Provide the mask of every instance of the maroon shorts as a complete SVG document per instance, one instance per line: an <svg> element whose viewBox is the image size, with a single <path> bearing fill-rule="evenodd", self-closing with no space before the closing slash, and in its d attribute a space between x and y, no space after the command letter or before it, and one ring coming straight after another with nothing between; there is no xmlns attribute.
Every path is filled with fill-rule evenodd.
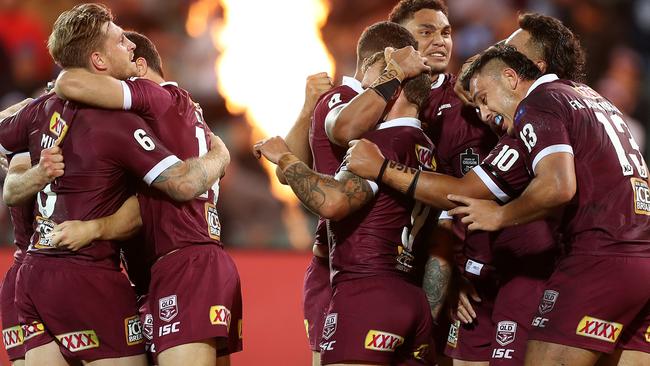
<svg viewBox="0 0 650 366"><path fill-rule="evenodd" d="M461 324L460 321L452 322L450 328L444 354L452 359L480 362L486 362L490 360L492 350L494 329L495 325L492 320L492 316L496 294L496 284L490 279L484 279L480 280L471 276L469 280L473 283L478 294L482 302L475 302L470 299L473 308L477 316L471 324Z"/></svg>
<svg viewBox="0 0 650 366"><path fill-rule="evenodd" d="M132 356L144 353L144 344L140 321L137 312L135 295L126 276L119 271L77 264L62 259L28 255L19 270L16 291L16 302L23 331L26 351L56 340L63 355L69 359L90 361L100 359Z"/></svg>
<svg viewBox="0 0 650 366"><path fill-rule="evenodd" d="M18 314L15 302L15 295L17 274L20 267L21 263L14 262L5 275L0 292L0 309L2 321L2 333L4 346L11 361L24 358L25 354L25 350L23 344L23 334L18 317Z"/></svg>
<svg viewBox="0 0 650 366"><path fill-rule="evenodd" d="M156 365L157 360L156 357L156 351L153 345L153 318L151 310L151 307L148 295L143 295L138 298L139 315L142 326L142 332L144 337L145 345L145 350L147 354L148 363L151 365Z"/></svg>
<svg viewBox="0 0 650 366"><path fill-rule="evenodd" d="M624 350L630 350L650 353L650 301L649 301L642 312L637 317L628 328L624 329L618 344L617 347Z"/></svg>
<svg viewBox="0 0 650 366"><path fill-rule="evenodd" d="M312 351L319 352L324 320L327 312L332 294L332 289L329 278L330 274L328 259L313 256L305 274L303 290L303 308L304 320L310 347Z"/></svg>
<svg viewBox="0 0 650 366"><path fill-rule="evenodd" d="M321 345L321 359L323 364L350 362L363 362L394 365L433 364L434 354L432 320L429 305L422 289L399 278L377 276L341 282L335 288L324 324Z"/></svg>
<svg viewBox="0 0 650 366"><path fill-rule="evenodd" d="M544 290L545 280L541 279L522 276L517 276L502 284L496 297L492 317L495 328L493 328L493 338L490 365L523 365L525 357L528 334L531 329L531 323L538 306L540 297Z"/></svg>
<svg viewBox="0 0 650 366"><path fill-rule="evenodd" d="M219 245L192 245L178 250L159 259L152 268L149 298L153 321L153 339L156 355L174 346L217 338L217 354L221 356L240 351L242 347L242 304L239 274L231 257Z"/></svg>
<svg viewBox="0 0 650 366"><path fill-rule="evenodd" d="M563 259L547 283L532 323L533 327L530 333L530 339L566 345L574 347L610 353L616 348L622 334L644 334L648 325L645 321L647 314L647 305L650 293L650 258L636 257L618 257L573 255ZM627 339L629 346L633 344L632 339ZM646 352L650 351L649 344L645 348Z"/></svg>

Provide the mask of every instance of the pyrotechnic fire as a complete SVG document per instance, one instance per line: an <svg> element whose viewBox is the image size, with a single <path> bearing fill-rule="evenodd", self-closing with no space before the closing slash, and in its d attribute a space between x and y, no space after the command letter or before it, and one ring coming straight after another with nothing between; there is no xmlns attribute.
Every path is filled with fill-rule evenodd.
<svg viewBox="0 0 650 366"><path fill-rule="evenodd" d="M281 0L277 1L199 0L191 5L186 25L187 33L195 37L207 31L220 54L215 64L219 91L226 100L228 110L234 114L244 114L247 120L253 127L253 139L257 140L265 137L277 135L285 136L297 117L303 102L306 77L317 72L326 71L332 76L334 72L334 62L321 37L320 29L325 23L330 9L326 0ZM295 197L289 188L278 183L274 175L274 166L265 162L264 166L271 177L273 195L285 204L284 220L292 245L302 248L311 244L311 236L306 227L306 220ZM223 19L216 19L216 11L220 7L223 11Z"/></svg>

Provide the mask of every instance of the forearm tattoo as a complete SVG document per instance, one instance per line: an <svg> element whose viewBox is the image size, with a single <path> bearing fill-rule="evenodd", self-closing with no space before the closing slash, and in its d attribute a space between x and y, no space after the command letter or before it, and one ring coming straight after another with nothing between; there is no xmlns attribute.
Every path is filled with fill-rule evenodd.
<svg viewBox="0 0 650 366"><path fill-rule="evenodd" d="M448 264L441 263L439 259L430 257L426 262L422 287L426 295L432 314L432 316L437 317L444 302L444 301L451 275L451 270Z"/></svg>
<svg viewBox="0 0 650 366"><path fill-rule="evenodd" d="M183 200L188 198L188 194L195 197L207 191L210 187L208 174L202 163L194 158L185 162L179 162L173 165L161 173L152 183L166 183L168 186L166 190L167 194L173 199L178 200Z"/></svg>
<svg viewBox="0 0 650 366"><path fill-rule="evenodd" d="M404 172L413 175L415 175L418 170L418 169L413 168L397 162L391 160L388 166L390 169L394 169L398 171Z"/></svg>
<svg viewBox="0 0 650 366"><path fill-rule="evenodd" d="M288 166L283 172L288 184L289 184L296 195L306 207L315 213L320 214L324 206L329 202L335 201L340 202L341 195L345 198L343 201L346 206L344 210L349 213L368 202L373 196L372 190L368 183L363 179L352 174L346 173L345 178L341 181L336 180L334 177L317 173L312 170L305 164L301 162Z"/></svg>

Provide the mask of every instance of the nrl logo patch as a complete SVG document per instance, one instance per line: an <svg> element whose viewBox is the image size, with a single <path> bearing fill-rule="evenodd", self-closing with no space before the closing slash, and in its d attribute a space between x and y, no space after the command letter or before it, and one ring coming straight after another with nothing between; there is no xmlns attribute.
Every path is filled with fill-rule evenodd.
<svg viewBox="0 0 650 366"><path fill-rule="evenodd" d="M545 290L543 297L539 305L538 309L540 314L545 314L551 311L552 310L559 295L560 294L556 291L552 290Z"/></svg>
<svg viewBox="0 0 650 366"><path fill-rule="evenodd" d="M322 337L323 339L328 340L333 336L336 330L337 326L337 322L338 314L336 313L330 313L332 314L328 314L325 320Z"/></svg>
<svg viewBox="0 0 650 366"><path fill-rule="evenodd" d="M145 314L145 317L143 327L143 334L150 342L153 338L153 318L152 314Z"/></svg>
<svg viewBox="0 0 650 366"><path fill-rule="evenodd" d="M172 295L159 299L159 316L162 321L168 322L175 318L178 313L177 299L176 295Z"/></svg>
<svg viewBox="0 0 650 366"><path fill-rule="evenodd" d="M478 166L480 162L480 158L479 154L475 153L472 148L468 148L466 151L460 154L460 166L462 174L465 175L476 166Z"/></svg>
<svg viewBox="0 0 650 366"><path fill-rule="evenodd" d="M505 346L511 343L515 340L517 325L514 321L502 321L497 324L496 340L501 346Z"/></svg>

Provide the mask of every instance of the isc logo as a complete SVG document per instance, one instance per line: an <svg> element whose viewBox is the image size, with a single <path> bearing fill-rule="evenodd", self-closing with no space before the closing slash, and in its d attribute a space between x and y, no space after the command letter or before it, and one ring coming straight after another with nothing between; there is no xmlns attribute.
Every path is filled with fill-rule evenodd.
<svg viewBox="0 0 650 366"><path fill-rule="evenodd" d="M545 328L546 324L548 321L548 319L547 318L539 317L535 317L532 323L532 326L543 328Z"/></svg>
<svg viewBox="0 0 650 366"><path fill-rule="evenodd" d="M159 335L160 337L174 333L178 332L179 330L180 322L175 322L171 324L167 324L159 328Z"/></svg>
<svg viewBox="0 0 650 366"><path fill-rule="evenodd" d="M498 349L494 349L492 354L492 358L499 359L512 359L512 353L514 353L514 349L510 349L496 348Z"/></svg>

